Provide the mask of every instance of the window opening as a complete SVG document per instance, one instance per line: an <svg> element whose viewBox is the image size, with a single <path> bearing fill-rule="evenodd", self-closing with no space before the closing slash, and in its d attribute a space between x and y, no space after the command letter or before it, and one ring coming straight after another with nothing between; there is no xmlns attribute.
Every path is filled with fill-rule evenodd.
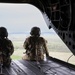
<svg viewBox="0 0 75 75"><path fill-rule="evenodd" d="M12 40L15 50L13 56L12 54L12 59L15 60L21 59L23 55L24 50L25 51L23 47L23 43L24 43L26 37L29 36L30 31L33 26L37 26L40 27L41 31L41 36L43 36L47 41L47 45L50 56L52 56L53 57L67 62L67 61L69 57L72 53L70 51L66 46L55 32L53 29L51 29L49 30L44 19L42 14L39 9L32 5L28 4L10 4L0 3L0 26L3 26L7 28L9 35L9 39ZM75 57L73 56L69 61L69 63L75 64Z"/></svg>

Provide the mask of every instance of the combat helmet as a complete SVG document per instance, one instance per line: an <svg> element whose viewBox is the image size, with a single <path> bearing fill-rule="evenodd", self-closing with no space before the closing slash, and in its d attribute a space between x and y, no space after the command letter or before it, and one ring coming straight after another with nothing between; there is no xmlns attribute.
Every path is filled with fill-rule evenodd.
<svg viewBox="0 0 75 75"><path fill-rule="evenodd" d="M31 30L30 34L33 36L40 36L40 34L41 32L39 27L33 27Z"/></svg>
<svg viewBox="0 0 75 75"><path fill-rule="evenodd" d="M5 38L6 37L7 38L8 37L8 33L6 28L4 27L0 27L0 36L1 38Z"/></svg>

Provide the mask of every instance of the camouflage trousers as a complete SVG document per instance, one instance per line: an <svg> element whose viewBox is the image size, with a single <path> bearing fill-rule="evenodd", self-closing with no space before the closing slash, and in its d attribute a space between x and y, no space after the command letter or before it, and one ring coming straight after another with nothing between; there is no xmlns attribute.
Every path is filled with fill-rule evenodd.
<svg viewBox="0 0 75 75"><path fill-rule="evenodd" d="M7 67L10 66L11 60L11 58L9 57L2 57L4 58L0 57L0 64L4 64L2 65Z"/></svg>

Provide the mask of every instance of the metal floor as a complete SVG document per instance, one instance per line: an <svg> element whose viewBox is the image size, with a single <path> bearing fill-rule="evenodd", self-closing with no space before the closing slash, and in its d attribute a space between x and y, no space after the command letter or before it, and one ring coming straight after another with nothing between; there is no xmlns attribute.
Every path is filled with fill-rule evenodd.
<svg viewBox="0 0 75 75"><path fill-rule="evenodd" d="M55 62L51 60L45 61L41 61L40 64L38 64L34 61L18 60L14 61L12 61L11 66L8 68L6 68L6 67L2 69L2 70L4 74L5 75L75 75L75 70L70 69L68 65L68 67L66 67ZM39 68L39 66L40 66L40 67Z"/></svg>

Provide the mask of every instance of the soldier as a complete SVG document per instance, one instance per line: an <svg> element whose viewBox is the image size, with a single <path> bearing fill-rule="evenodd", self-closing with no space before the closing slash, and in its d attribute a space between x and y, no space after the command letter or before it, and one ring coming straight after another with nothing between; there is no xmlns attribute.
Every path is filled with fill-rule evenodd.
<svg viewBox="0 0 75 75"><path fill-rule="evenodd" d="M39 27L33 27L31 30L30 34L32 35L28 37L27 37L25 41L23 47L25 48L23 49L27 49L26 50L25 54L22 59L29 60L38 60L36 61L44 60L44 55L45 53L48 58L49 55L46 44L47 41L42 37L40 37L41 32Z"/></svg>
<svg viewBox="0 0 75 75"><path fill-rule="evenodd" d="M4 27L0 27L0 63L4 65L2 66L9 66L11 62L11 58L10 57L13 53L14 52L14 48L12 43L11 40L8 39L8 33L6 28Z"/></svg>

